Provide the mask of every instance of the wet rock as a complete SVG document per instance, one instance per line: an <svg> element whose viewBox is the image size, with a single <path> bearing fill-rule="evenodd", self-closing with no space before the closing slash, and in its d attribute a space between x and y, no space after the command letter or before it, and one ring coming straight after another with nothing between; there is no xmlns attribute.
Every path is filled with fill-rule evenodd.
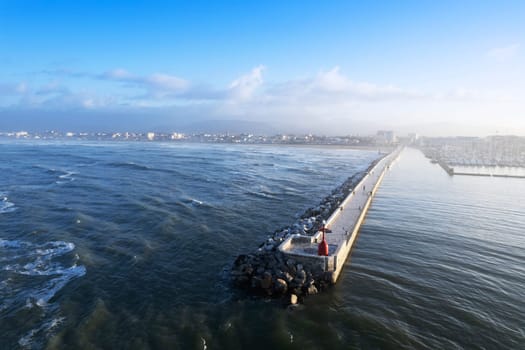
<svg viewBox="0 0 525 350"><path fill-rule="evenodd" d="M260 283L261 288L264 289L268 289L271 287L272 281L272 274L268 272L264 272L263 277Z"/></svg>
<svg viewBox="0 0 525 350"><path fill-rule="evenodd" d="M314 284L311 284L311 285L307 287L306 294L310 295L314 295L318 293L318 290Z"/></svg>
<svg viewBox="0 0 525 350"><path fill-rule="evenodd" d="M278 269L280 266L279 261L274 257L276 256L273 256L269 258L267 264L268 268L272 270L278 270Z"/></svg>
<svg viewBox="0 0 525 350"><path fill-rule="evenodd" d="M253 271L253 267L251 265L247 264L243 269L244 270L242 270L245 275L252 275L254 270Z"/></svg>
<svg viewBox="0 0 525 350"><path fill-rule="evenodd" d="M232 277L234 282L237 286L250 286L251 280L249 276L242 274L240 275L234 276Z"/></svg>
<svg viewBox="0 0 525 350"><path fill-rule="evenodd" d="M303 269L297 271L296 278L300 279L302 282L303 284L306 279L306 273Z"/></svg>
<svg viewBox="0 0 525 350"><path fill-rule="evenodd" d="M288 281L288 285L291 290L295 289L296 288L300 287L300 285L301 285L299 280L296 280L296 278L293 278L289 283Z"/></svg>
<svg viewBox="0 0 525 350"><path fill-rule="evenodd" d="M280 240L284 238L287 232L288 231L280 231L282 232L278 232L274 235L274 239Z"/></svg>
<svg viewBox="0 0 525 350"><path fill-rule="evenodd" d="M274 289L275 293L279 294L283 294L287 291L288 287L287 282L284 280L280 278L278 278L275 280Z"/></svg>
<svg viewBox="0 0 525 350"><path fill-rule="evenodd" d="M288 283L292 282L294 278L290 273L286 272L283 273L284 281L285 279L287 283Z"/></svg>
<svg viewBox="0 0 525 350"><path fill-rule="evenodd" d="M253 276L251 280L251 286L253 289L257 289L261 287L261 281L262 281L260 277L256 276Z"/></svg>
<svg viewBox="0 0 525 350"><path fill-rule="evenodd" d="M303 295L303 292L301 287L291 288L290 284L289 286L289 290L291 294L294 294L298 296Z"/></svg>
<svg viewBox="0 0 525 350"><path fill-rule="evenodd" d="M243 254L239 255L236 259L234 263L234 266L240 266L242 264L246 261L248 256Z"/></svg>

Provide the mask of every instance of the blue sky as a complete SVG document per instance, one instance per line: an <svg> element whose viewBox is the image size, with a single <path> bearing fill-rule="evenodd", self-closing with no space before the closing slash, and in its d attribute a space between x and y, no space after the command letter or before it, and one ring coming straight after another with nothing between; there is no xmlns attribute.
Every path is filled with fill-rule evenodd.
<svg viewBox="0 0 525 350"><path fill-rule="evenodd" d="M414 131L430 135L511 133L525 135L525 1L223 1L115 1L111 2L0 0L0 130L25 128L94 129L143 129L163 127L177 129L192 123L209 120L242 120L268 124L279 131L336 134L368 133L378 128L392 128L400 133Z"/></svg>

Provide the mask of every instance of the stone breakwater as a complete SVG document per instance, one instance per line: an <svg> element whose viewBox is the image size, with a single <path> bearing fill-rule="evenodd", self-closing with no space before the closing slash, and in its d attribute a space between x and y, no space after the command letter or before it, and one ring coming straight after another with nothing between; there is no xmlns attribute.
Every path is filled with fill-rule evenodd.
<svg viewBox="0 0 525 350"><path fill-rule="evenodd" d="M298 234L312 236L316 234L322 226L324 221L328 219L350 193L354 190L356 186L364 177L379 161L382 156L371 163L367 170L356 173L335 189L316 206L306 210L294 224L277 230L252 253L239 255L234 262L231 271L232 280L235 285L248 291L252 294L271 297L289 297L290 304L295 304L305 296L315 294L324 289L331 284L331 275L323 270L320 266L300 263L280 252L278 246L290 236Z"/></svg>

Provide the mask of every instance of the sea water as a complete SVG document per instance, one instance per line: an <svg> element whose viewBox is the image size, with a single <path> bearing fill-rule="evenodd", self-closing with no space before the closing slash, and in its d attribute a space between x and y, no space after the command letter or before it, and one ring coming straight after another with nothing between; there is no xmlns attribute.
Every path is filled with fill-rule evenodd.
<svg viewBox="0 0 525 350"><path fill-rule="evenodd" d="M365 169L378 155L377 150L303 146L261 146L169 143L13 142L0 142L0 341L0 348L36 348L216 349L415 348L518 348L525 343L523 323L525 292L525 239L521 229L525 226L525 183L522 179L451 177L415 150L407 148L386 175L369 212L357 244L336 286L290 310L279 301L254 299L231 286L227 271L238 254L254 251L274 230L291 223L307 208L315 205L348 177Z"/></svg>

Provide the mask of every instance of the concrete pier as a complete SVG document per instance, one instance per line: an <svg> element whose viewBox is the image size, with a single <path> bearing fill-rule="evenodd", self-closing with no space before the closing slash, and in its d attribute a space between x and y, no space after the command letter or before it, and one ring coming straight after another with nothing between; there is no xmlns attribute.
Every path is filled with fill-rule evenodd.
<svg viewBox="0 0 525 350"><path fill-rule="evenodd" d="M368 172L327 220L326 225L329 231L325 236L329 249L329 256L317 256L317 248L322 239L322 232L318 232L312 236L298 234L289 237L280 244L278 248L284 255L315 269L322 269L330 282L335 283L339 276L346 260L356 241L360 227L365 217L372 200L386 172L395 159L399 156L401 149L397 149L384 157L372 168Z"/></svg>
<svg viewBox="0 0 525 350"><path fill-rule="evenodd" d="M444 161L440 159L436 161L438 162L437 163L451 176L455 174L454 169L451 167Z"/></svg>

